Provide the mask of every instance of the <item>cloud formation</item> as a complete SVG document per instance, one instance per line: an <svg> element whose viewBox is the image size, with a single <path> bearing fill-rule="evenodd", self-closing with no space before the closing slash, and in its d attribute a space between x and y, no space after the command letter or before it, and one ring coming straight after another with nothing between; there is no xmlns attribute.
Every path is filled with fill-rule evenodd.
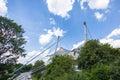
<svg viewBox="0 0 120 80"><path fill-rule="evenodd" d="M80 6L83 11L84 9L85 11L86 7L84 7L84 3L87 3L89 1L87 0L80 0Z"/></svg>
<svg viewBox="0 0 120 80"><path fill-rule="evenodd" d="M18 62L19 63L20 63L24 64L28 62L31 58L39 53L38 51L31 51L30 53L29 51L25 57L19 57ZM32 62L33 62L33 61L32 60Z"/></svg>
<svg viewBox="0 0 120 80"><path fill-rule="evenodd" d="M107 43L111 45L112 47L116 48L120 48L120 40L113 39L109 39L103 38L105 39L101 39L100 42L104 44Z"/></svg>
<svg viewBox="0 0 120 80"><path fill-rule="evenodd" d="M53 32L50 30L48 30L46 34L44 34L40 35L39 39L39 43L42 45L44 45L50 42L52 38Z"/></svg>
<svg viewBox="0 0 120 80"><path fill-rule="evenodd" d="M27 55L25 57L21 57L18 59L18 63L22 63L22 64L25 64L29 62L29 63L34 63L35 61L37 61L37 60L43 60L44 62L47 62L48 59L50 58L46 56L49 54L49 50L46 51L42 54L40 56L37 56L38 54L42 53L40 51L33 50L33 51L27 53ZM35 59L33 59L36 55L37 57ZM33 60L32 59L33 59ZM32 60L32 61L31 61Z"/></svg>
<svg viewBox="0 0 120 80"><path fill-rule="evenodd" d="M93 10L95 9L98 10L104 10L108 8L109 6L110 0L80 0L80 5L81 9L85 9L84 3L87 3L89 8Z"/></svg>
<svg viewBox="0 0 120 80"><path fill-rule="evenodd" d="M86 41L81 41L75 44L73 44L72 50L83 46L85 42Z"/></svg>
<svg viewBox="0 0 120 80"><path fill-rule="evenodd" d="M89 9L97 11L94 13L94 15L98 21L105 20L106 16L105 18L105 13L108 13L109 9L107 8L109 8L110 0L79 0L80 2L80 6L82 10L85 10L87 7L88 5ZM97 12L99 11L102 10L104 13ZM84 6L85 3L87 3L87 6Z"/></svg>
<svg viewBox="0 0 120 80"><path fill-rule="evenodd" d="M120 48L120 31L120 27L113 30L113 31L104 38L99 40L100 42L104 44L107 43L111 45L112 47L116 48ZM80 47L84 45L84 41L81 41L76 44L73 44L72 50L73 49ZM119 39L115 39L115 37L118 37Z"/></svg>
<svg viewBox="0 0 120 80"><path fill-rule="evenodd" d="M5 16L7 13L7 5L6 7L7 0L0 0L0 16Z"/></svg>
<svg viewBox="0 0 120 80"><path fill-rule="evenodd" d="M58 37L58 36L62 37L64 32L62 29L58 28L53 28L53 30L46 30L47 33L45 34L40 35L39 39L39 43L42 45L45 45L51 41L54 37Z"/></svg>
<svg viewBox="0 0 120 80"><path fill-rule="evenodd" d="M108 8L110 1L111 0L88 0L88 5L90 9L102 9L103 10Z"/></svg>
<svg viewBox="0 0 120 80"><path fill-rule="evenodd" d="M103 13L95 12L94 15L96 18L97 19L100 21L105 19L104 16L104 14Z"/></svg>
<svg viewBox="0 0 120 80"><path fill-rule="evenodd" d="M120 48L120 40L119 41L120 38L120 27L115 29L111 32L111 33L106 36L108 37L104 37L106 38L100 40L101 43L109 43L112 47L116 48ZM115 39L117 36L119 39Z"/></svg>
<svg viewBox="0 0 120 80"><path fill-rule="evenodd" d="M47 6L48 6L48 10L55 15L61 16L63 18L69 18L70 15L67 13L72 10L74 2L76 1L74 0L46 0Z"/></svg>
<svg viewBox="0 0 120 80"><path fill-rule="evenodd" d="M116 36L120 36L120 27L115 29L107 36L107 38L111 38Z"/></svg>

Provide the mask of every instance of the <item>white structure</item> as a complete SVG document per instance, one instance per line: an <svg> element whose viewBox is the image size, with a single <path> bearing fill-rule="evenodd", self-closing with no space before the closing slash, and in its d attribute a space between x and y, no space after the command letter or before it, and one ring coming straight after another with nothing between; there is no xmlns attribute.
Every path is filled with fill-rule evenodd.
<svg viewBox="0 0 120 80"><path fill-rule="evenodd" d="M75 60L78 58L80 49L72 49L74 50L70 51L68 55L72 56Z"/></svg>
<svg viewBox="0 0 120 80"><path fill-rule="evenodd" d="M73 49L72 51L65 49L61 47L56 51L57 56L58 55L68 55L72 56L75 60L77 59L79 55L79 50L81 49Z"/></svg>

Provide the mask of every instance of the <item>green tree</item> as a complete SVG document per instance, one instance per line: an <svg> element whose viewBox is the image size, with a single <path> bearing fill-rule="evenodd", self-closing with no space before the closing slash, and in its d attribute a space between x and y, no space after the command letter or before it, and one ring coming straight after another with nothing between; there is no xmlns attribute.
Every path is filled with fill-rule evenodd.
<svg viewBox="0 0 120 80"><path fill-rule="evenodd" d="M3 54L9 51L11 54L19 55L23 55L24 50L25 52L23 45L24 44L26 43L25 39L23 37L24 30L23 29L21 26L22 25L19 25L12 20L8 19L9 18L1 17L0 15L0 60L1 64L5 59L5 58L10 57L8 55L3 57ZM14 59L15 62L16 58L12 58L10 59Z"/></svg>
<svg viewBox="0 0 120 80"><path fill-rule="evenodd" d="M47 65L46 69L46 73L45 78L48 80L61 80L59 79L64 80L69 80L65 78L68 78L68 74L73 74L74 73L73 64L73 59L69 56L57 56L53 58L51 63Z"/></svg>
<svg viewBox="0 0 120 80"><path fill-rule="evenodd" d="M22 64L18 63L20 64L0 64L0 80L8 80L6 79L12 76L10 75L8 74L11 73L16 69L21 67L22 66L24 65ZM29 64L27 65L22 69L15 73L18 74L29 71L32 69L32 64Z"/></svg>
<svg viewBox="0 0 120 80"><path fill-rule="evenodd" d="M32 69L34 73L32 75L34 79L35 78L37 80L39 80L41 78L42 74L42 72L45 68L44 62L41 60L37 60L33 66ZM34 72L34 71L35 71L36 72Z"/></svg>
<svg viewBox="0 0 120 80"><path fill-rule="evenodd" d="M26 72L32 70L33 65L32 64L28 64L27 66L26 64L24 68L19 71L21 72Z"/></svg>
<svg viewBox="0 0 120 80"><path fill-rule="evenodd" d="M109 44L103 44L101 43L97 40L89 40L91 41L87 41L83 47L81 48L79 57L78 58L78 64L80 69L84 69L88 70L95 67L97 64L101 64L112 65L111 63L117 62L115 61L118 60L119 56L120 56L120 52L119 49L112 48Z"/></svg>
<svg viewBox="0 0 120 80"><path fill-rule="evenodd" d="M102 65L97 65L96 67L91 70L91 71L86 74L90 75L86 77L88 77L88 80L120 80L120 67L116 66L112 66Z"/></svg>
<svg viewBox="0 0 120 80"><path fill-rule="evenodd" d="M86 74L86 79L84 80L120 80L119 73L120 75L120 66L119 62L120 64L119 58L120 60L120 49L118 48L114 48L112 47L108 44L103 44L101 43L97 40L89 40L91 41L87 41L82 48L81 47L80 54L78 59L78 63L79 67L83 73L81 74Z"/></svg>
<svg viewBox="0 0 120 80"><path fill-rule="evenodd" d="M96 50L99 49L100 45L98 44L100 44L98 40L92 40L87 42L86 42L84 46L81 48L80 53L78 59L78 65L80 69L89 69L95 64L99 61L99 56L98 58L97 54L94 53L98 51Z"/></svg>

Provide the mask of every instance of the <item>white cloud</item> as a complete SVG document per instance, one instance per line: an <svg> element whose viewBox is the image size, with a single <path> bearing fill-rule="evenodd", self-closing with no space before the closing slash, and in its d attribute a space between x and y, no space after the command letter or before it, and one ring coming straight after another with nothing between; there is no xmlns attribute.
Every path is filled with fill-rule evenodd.
<svg viewBox="0 0 120 80"><path fill-rule="evenodd" d="M107 37L107 38L111 38L115 36L120 36L120 27L118 28L113 30Z"/></svg>
<svg viewBox="0 0 120 80"><path fill-rule="evenodd" d="M98 21L104 20L105 18L103 13L95 12L94 15L96 18L97 20L98 18Z"/></svg>
<svg viewBox="0 0 120 80"><path fill-rule="evenodd" d="M66 18L67 16L67 19L70 15L67 13L72 10L74 2L76 1L74 0L46 0L47 6L48 6L48 10L55 15L61 16L62 18Z"/></svg>
<svg viewBox="0 0 120 80"><path fill-rule="evenodd" d="M104 38L99 40L100 42L104 44L107 43L111 45L112 47L116 48L120 48L120 39L115 39L115 37L116 37L120 38L120 28L118 28L114 29L109 35L108 33L108 36ZM80 47L84 45L84 41L80 41L82 42L78 42L77 44L73 44L72 50L73 49Z"/></svg>
<svg viewBox="0 0 120 80"><path fill-rule="evenodd" d="M55 19L53 18L49 18L51 26L52 25L56 25Z"/></svg>
<svg viewBox="0 0 120 80"><path fill-rule="evenodd" d="M64 32L62 29L58 28L53 28L53 30L47 30L47 33L45 34L40 35L39 40L39 42L41 45L45 45L51 41L54 37L54 36L57 37L59 36L62 37Z"/></svg>
<svg viewBox="0 0 120 80"><path fill-rule="evenodd" d="M0 16L5 16L7 12L7 5L6 7L7 0L0 0Z"/></svg>
<svg viewBox="0 0 120 80"><path fill-rule="evenodd" d="M103 10L108 8L110 1L111 0L88 0L88 5L90 8L91 9L102 9Z"/></svg>
<svg viewBox="0 0 120 80"><path fill-rule="evenodd" d="M118 36L120 38L120 28L117 28L113 30L108 36L103 39L100 40L101 43L109 43L112 47L116 48L120 48L120 39L116 39L114 37Z"/></svg>
<svg viewBox="0 0 120 80"><path fill-rule="evenodd" d="M82 10L83 10L87 9L84 7L84 3L89 1L87 0L81 0L80 2L80 6Z"/></svg>
<svg viewBox="0 0 120 80"><path fill-rule="evenodd" d="M40 35L39 39L39 43L42 45L44 45L50 42L52 38L53 33L50 29L49 31L48 29L47 34L44 34Z"/></svg>
<svg viewBox="0 0 120 80"><path fill-rule="evenodd" d="M28 52L26 56L27 57L20 57L19 56L18 63L23 63L24 64L28 62L31 58L39 53L38 51L30 51L32 52Z"/></svg>
<svg viewBox="0 0 120 80"><path fill-rule="evenodd" d="M35 50L32 51L27 53L26 57L21 57L18 59L18 63L22 63L22 64L25 64L29 62L29 63L34 63L35 61L37 61L37 60L43 60L44 62L47 62L48 59L49 59L49 57L46 57L49 54L49 50L45 51L44 53L38 56L37 55L41 53L40 51L35 51ZM35 59L33 59L35 56L37 56ZM33 60L32 59L33 59ZM32 61L31 60L32 60Z"/></svg>
<svg viewBox="0 0 120 80"><path fill-rule="evenodd" d="M101 20L104 21L107 18L105 17L105 13L107 13L111 11L109 9L110 0L79 0L81 9L84 10L87 9L88 6L91 10L96 10L96 11L102 10L103 11L103 13L97 12L94 13L94 15L98 21L101 21ZM87 3L87 6L84 5L84 3ZM104 13L104 14L103 14Z"/></svg>
<svg viewBox="0 0 120 80"><path fill-rule="evenodd" d="M53 33L57 38L58 36L63 37L63 33L66 32L59 28L55 28L53 29Z"/></svg>
<svg viewBox="0 0 120 80"><path fill-rule="evenodd" d="M79 42L75 44L73 44L72 50L78 48L82 47L84 45L85 41L80 41L82 42Z"/></svg>
<svg viewBox="0 0 120 80"><path fill-rule="evenodd" d="M101 10L99 9L103 10L107 9L109 6L110 0L78 0L80 1L80 5L81 9L85 10L83 9L85 9L84 3L88 3L89 8L92 9Z"/></svg>
<svg viewBox="0 0 120 80"><path fill-rule="evenodd" d="M100 42L104 44L104 43L108 43L109 44L113 47L116 48L120 48L120 40L110 39L108 39L104 38L106 39L101 39Z"/></svg>

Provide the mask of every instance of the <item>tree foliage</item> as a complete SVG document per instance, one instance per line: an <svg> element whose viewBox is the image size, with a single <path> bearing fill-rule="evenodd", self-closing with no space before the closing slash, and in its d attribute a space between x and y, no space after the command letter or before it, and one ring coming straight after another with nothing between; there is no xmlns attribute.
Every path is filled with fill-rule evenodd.
<svg viewBox="0 0 120 80"><path fill-rule="evenodd" d="M120 49L118 48L114 48L112 47L108 44L103 44L101 43L97 40L90 40L89 42L88 40L80 50L80 53L78 58L76 62L77 62L79 67L80 71L76 72L73 67L75 62L74 61L70 56L57 56L53 58L51 63L46 66L46 73L42 80L120 80ZM40 73L39 75L41 75ZM37 80L39 80L38 78Z"/></svg>
<svg viewBox="0 0 120 80"><path fill-rule="evenodd" d="M91 80L120 80L120 67L116 66L112 66L102 65L98 65L97 67L92 69L91 72L88 72L89 76L88 79Z"/></svg>
<svg viewBox="0 0 120 80"><path fill-rule="evenodd" d="M118 48L114 48L112 47L108 44L103 44L101 43L97 40L91 40L87 42L86 42L84 46L81 49L80 54L78 60L79 67L83 72L84 70L83 74L86 74L86 79L84 80L120 80L120 66L119 62L120 64L119 58L120 60L120 49Z"/></svg>
<svg viewBox="0 0 120 80"><path fill-rule="evenodd" d="M1 17L0 15L0 62L4 53L5 54L7 52L11 53L12 54L19 55L23 55L21 54L25 51L23 45L24 44L26 43L25 39L23 37L24 30L23 29L21 26L22 25L19 25L12 20L8 19L9 18Z"/></svg>
<svg viewBox="0 0 120 80"><path fill-rule="evenodd" d="M78 59L79 68L81 69L85 69L88 70L95 67L96 65L101 64L111 65L112 62L112 64L116 62L120 56L120 52L119 49L112 48L109 44L103 44L101 43L97 40L91 40L87 42L86 42L84 46L84 47L81 48L80 55Z"/></svg>
<svg viewBox="0 0 120 80"><path fill-rule="evenodd" d="M41 60L37 60L34 65L33 64L32 70L38 69L37 71L36 71L32 74L33 78L37 79L38 80L41 78L42 74L42 72L45 68L46 67L42 67L40 66L44 66L44 62ZM39 70L40 67L42 69Z"/></svg>
<svg viewBox="0 0 120 80"><path fill-rule="evenodd" d="M53 58L51 63L47 65L46 70L46 75L45 76L46 80L61 80L59 79L63 80L67 80L63 78L67 77L65 78L67 78L69 72L69 74L73 74L74 70L73 72L73 59L69 56L57 56Z"/></svg>
<svg viewBox="0 0 120 80"><path fill-rule="evenodd" d="M15 69L21 68L20 67L24 65L22 64L18 63L20 64L0 64L0 80L6 80L10 77L12 76L8 74L12 73ZM29 64L27 65L22 69L15 73L16 75L20 75L18 74L23 73L31 70L32 68L32 64Z"/></svg>

